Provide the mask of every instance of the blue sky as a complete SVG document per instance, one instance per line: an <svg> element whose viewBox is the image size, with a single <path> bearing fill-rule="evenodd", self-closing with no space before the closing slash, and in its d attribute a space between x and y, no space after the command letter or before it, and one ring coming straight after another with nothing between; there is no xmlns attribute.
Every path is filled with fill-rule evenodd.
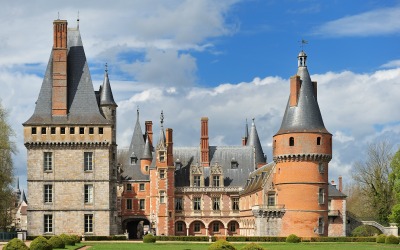
<svg viewBox="0 0 400 250"><path fill-rule="evenodd" d="M110 78L115 98L118 104L118 144L121 149L128 146L136 117L136 108L140 108L140 121L153 120L155 135L159 129L159 113L164 109L165 125L174 129L175 146L196 146L199 142L200 117L209 116L211 145L240 145L246 120L254 117L263 148L270 162L272 136L278 131L289 93L289 78L297 72L297 55L301 49L299 40L305 39L309 42L304 48L308 56L308 66L312 79L318 81L318 100L326 127L333 135L333 158L330 164L330 180L342 175L345 182L351 182L351 169L355 162L364 160L367 144L388 139L393 145L393 150L398 150L400 138L400 81L400 1L354 0L350 1L342 0L325 1L307 0L290 1L238 0L213 1L209 0L160 0L104 1L85 1L51 2L43 0L24 2L19 0L3 3L0 12L2 27L0 32L0 96L2 103L10 112L9 119L16 133L15 140L18 150L14 158L16 174L21 180L21 186L26 188L26 150L23 144L22 124L32 115L52 46L52 23L60 12L60 19L67 19L70 27L75 27L78 10L80 14L80 29L95 89L102 83L104 64L108 62Z"/></svg>

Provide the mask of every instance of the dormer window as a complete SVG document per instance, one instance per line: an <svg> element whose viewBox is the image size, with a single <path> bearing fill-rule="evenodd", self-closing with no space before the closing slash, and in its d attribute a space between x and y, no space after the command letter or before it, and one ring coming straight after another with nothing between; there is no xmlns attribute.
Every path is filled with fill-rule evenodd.
<svg viewBox="0 0 400 250"><path fill-rule="evenodd" d="M175 163L175 168L177 169L181 169L182 165L181 161L178 159L177 159Z"/></svg>
<svg viewBox="0 0 400 250"><path fill-rule="evenodd" d="M165 151L159 151L159 161L161 162L165 162Z"/></svg>
<svg viewBox="0 0 400 250"><path fill-rule="evenodd" d="M131 166L132 165L137 164L138 157L136 156L134 152L132 152L130 159Z"/></svg>
<svg viewBox="0 0 400 250"><path fill-rule="evenodd" d="M235 159L236 158L232 158L231 163L231 169L237 169L239 164L238 163Z"/></svg>
<svg viewBox="0 0 400 250"><path fill-rule="evenodd" d="M220 176L218 175L214 175L213 178L213 186L215 187L219 187L220 185Z"/></svg>

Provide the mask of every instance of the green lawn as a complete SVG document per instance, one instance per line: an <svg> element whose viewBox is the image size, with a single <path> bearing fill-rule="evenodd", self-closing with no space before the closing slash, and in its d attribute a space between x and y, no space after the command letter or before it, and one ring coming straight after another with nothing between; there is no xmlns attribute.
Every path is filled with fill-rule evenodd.
<svg viewBox="0 0 400 250"><path fill-rule="evenodd" d="M367 250L374 249L378 250L383 249L400 249L400 245L391 245L372 243L300 243L296 244L284 243L261 243L259 244L268 250L293 250L291 249L300 250L316 249L327 250ZM132 250L138 249L139 250L156 250L158 249L163 250L203 250L208 249L209 243L157 243L153 244L149 243L148 244L138 243L96 243L84 242L88 245L92 245L91 250L123 250L127 249ZM233 244L239 250L246 244L244 243Z"/></svg>

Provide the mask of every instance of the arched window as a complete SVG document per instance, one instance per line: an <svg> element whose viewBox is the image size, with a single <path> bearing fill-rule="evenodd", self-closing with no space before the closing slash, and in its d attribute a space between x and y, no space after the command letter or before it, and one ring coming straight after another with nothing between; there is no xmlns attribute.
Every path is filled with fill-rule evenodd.
<svg viewBox="0 0 400 250"><path fill-rule="evenodd" d="M317 145L321 145L321 137L317 137Z"/></svg>
<svg viewBox="0 0 400 250"><path fill-rule="evenodd" d="M294 139L295 138L291 137L289 139L289 146L294 146Z"/></svg>

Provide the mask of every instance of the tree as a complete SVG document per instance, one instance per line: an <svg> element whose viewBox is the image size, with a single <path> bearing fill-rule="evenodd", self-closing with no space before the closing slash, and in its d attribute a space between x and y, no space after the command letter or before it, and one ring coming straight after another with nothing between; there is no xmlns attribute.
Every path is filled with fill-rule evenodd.
<svg viewBox="0 0 400 250"><path fill-rule="evenodd" d="M7 120L7 112L0 102L0 202L0 230L6 230L8 226L12 223L11 210L14 206L15 198L13 194L12 186L13 180L13 168L12 155L15 151L15 146L11 139L14 134L12 129Z"/></svg>
<svg viewBox="0 0 400 250"><path fill-rule="evenodd" d="M393 156L392 151L392 147L390 143L386 141L368 144L367 157L364 162L357 162L354 166L352 174L354 180L360 185L363 195L365 195L370 206L374 208L374 212L372 216L381 223L388 224L388 217L391 212L391 209L395 202L395 198L393 190L394 182L390 175L392 173L391 162Z"/></svg>
<svg viewBox="0 0 400 250"><path fill-rule="evenodd" d="M393 187L397 204L392 207L392 209L391 213L389 217L390 222L399 223L400 223L400 151L399 149L393 157L391 163L392 173L390 174L390 178L393 183Z"/></svg>

